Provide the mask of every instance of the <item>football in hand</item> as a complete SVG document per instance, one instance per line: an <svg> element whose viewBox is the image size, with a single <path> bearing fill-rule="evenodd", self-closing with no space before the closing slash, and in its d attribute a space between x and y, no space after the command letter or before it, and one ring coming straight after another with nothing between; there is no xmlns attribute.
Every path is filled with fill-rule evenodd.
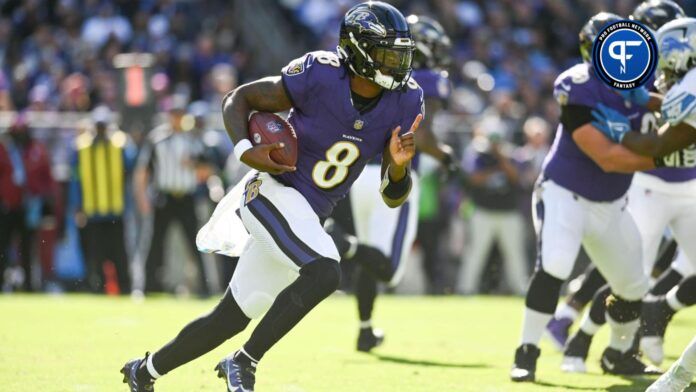
<svg viewBox="0 0 696 392"><path fill-rule="evenodd" d="M270 155L271 159L277 163L289 166L295 166L297 162L298 149L296 133L290 124L283 118L273 113L259 112L254 112L249 119L248 132L249 136L253 145L266 144L272 144L278 142L284 143L284 147L279 149L271 150Z"/></svg>

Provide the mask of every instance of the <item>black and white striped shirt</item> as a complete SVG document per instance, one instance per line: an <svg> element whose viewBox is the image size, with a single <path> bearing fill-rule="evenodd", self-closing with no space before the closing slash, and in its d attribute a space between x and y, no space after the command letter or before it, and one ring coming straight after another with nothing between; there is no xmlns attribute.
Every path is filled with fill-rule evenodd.
<svg viewBox="0 0 696 392"><path fill-rule="evenodd" d="M169 124L164 124L151 131L141 150L138 160L138 167L148 167L152 173L154 186L158 192L177 194L189 194L194 192L197 185L195 167L198 162L205 161L205 147L202 141L197 138L195 134L188 132L175 132Z"/></svg>

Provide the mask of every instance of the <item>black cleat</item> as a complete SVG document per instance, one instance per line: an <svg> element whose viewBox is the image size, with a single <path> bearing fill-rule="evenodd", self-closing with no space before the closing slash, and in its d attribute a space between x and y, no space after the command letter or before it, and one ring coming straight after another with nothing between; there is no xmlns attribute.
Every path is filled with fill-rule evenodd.
<svg viewBox="0 0 696 392"><path fill-rule="evenodd" d="M659 368L645 364L640 360L635 352L630 350L624 353L610 347L607 347L603 353L600 362L602 370L606 373L618 375L657 375L662 374Z"/></svg>
<svg viewBox="0 0 696 392"><path fill-rule="evenodd" d="M137 371L143 362L146 361L150 353L148 352L143 359L134 359L127 362L120 371L123 375L123 382L128 385L130 392L150 392L154 391L154 380L151 379L146 381L142 381L137 378Z"/></svg>
<svg viewBox="0 0 696 392"><path fill-rule="evenodd" d="M365 328L361 328L360 331L357 343L357 350L363 352L370 352L374 348L379 346L383 343L384 339L384 332L379 329Z"/></svg>
<svg viewBox="0 0 696 392"><path fill-rule="evenodd" d="M249 358L240 351L237 352L221 360L215 368L218 377L225 379L228 392L254 392L255 374L257 363Z"/></svg>
<svg viewBox="0 0 696 392"><path fill-rule="evenodd" d="M513 366L510 372L510 379L514 382L534 382L535 380L536 363L540 353L540 349L536 346L532 344L524 344L517 348L515 352L515 358Z"/></svg>
<svg viewBox="0 0 696 392"><path fill-rule="evenodd" d="M593 336L586 333L579 329L568 341L565 348L563 361L561 367L562 371L572 373L585 373L586 371L585 361L586 361Z"/></svg>

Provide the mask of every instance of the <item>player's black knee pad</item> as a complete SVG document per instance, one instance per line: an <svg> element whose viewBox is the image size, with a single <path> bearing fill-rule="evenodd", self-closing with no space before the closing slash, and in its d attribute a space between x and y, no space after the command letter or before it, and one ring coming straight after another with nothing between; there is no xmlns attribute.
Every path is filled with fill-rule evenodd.
<svg viewBox="0 0 696 392"><path fill-rule="evenodd" d="M327 258L319 258L303 266L300 270L301 276L309 278L318 289L326 296L330 295L332 293L339 287L341 280L341 271L339 263L335 260Z"/></svg>
<svg viewBox="0 0 696 392"><path fill-rule="evenodd" d="M690 306L696 304L696 275L688 278L681 282L677 290L676 295L678 301L686 306Z"/></svg>
<svg viewBox="0 0 696 392"><path fill-rule="evenodd" d="M637 319L640 317L642 305L642 300L630 301L624 299L613 294L610 294L606 300L606 311L608 316L613 320L620 323L626 323Z"/></svg>
<svg viewBox="0 0 696 392"><path fill-rule="evenodd" d="M541 268L538 268L534 273L531 279L528 290L525 303L527 308L540 312L548 314L553 314L556 308L560 293L560 289L563 281L550 275Z"/></svg>

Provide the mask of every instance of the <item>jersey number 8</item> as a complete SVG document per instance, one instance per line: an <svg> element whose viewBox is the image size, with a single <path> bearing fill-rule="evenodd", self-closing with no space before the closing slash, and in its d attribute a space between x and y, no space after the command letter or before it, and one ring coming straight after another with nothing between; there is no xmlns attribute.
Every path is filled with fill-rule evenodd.
<svg viewBox="0 0 696 392"><path fill-rule="evenodd" d="M358 147L353 143L345 141L339 141L330 147L326 152L326 160L317 162L314 167L312 174L313 180L317 186L323 189L330 189L335 187L345 181L348 176L350 166L354 164L360 155Z"/></svg>

